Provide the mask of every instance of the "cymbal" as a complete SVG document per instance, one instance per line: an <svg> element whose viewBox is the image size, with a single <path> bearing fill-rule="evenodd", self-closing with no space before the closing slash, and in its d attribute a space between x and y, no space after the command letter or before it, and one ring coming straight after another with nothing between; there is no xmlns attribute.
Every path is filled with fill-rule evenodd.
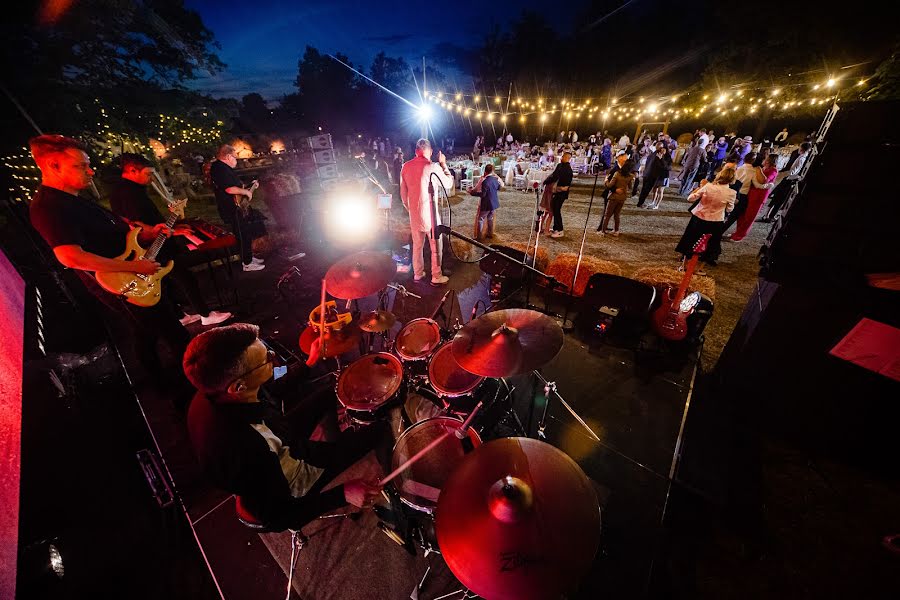
<svg viewBox="0 0 900 600"><path fill-rule="evenodd" d="M464 370L477 375L488 377L506 377L534 370L550 362L559 352L563 343L563 331L554 319L538 312L524 309L507 309L487 313L465 325L456 335L452 343L453 357Z"/></svg>
<svg viewBox="0 0 900 600"><path fill-rule="evenodd" d="M373 333L380 333L389 330L396 323L396 318L390 311L382 310L376 310L365 314L360 317L359 326L362 331Z"/></svg>
<svg viewBox="0 0 900 600"><path fill-rule="evenodd" d="M325 358L333 358L341 355L357 347L361 337L359 329L356 324L351 323L350 325L338 331L332 330L326 331L324 338L324 349L321 354ZM312 343L320 334L313 326L308 326L301 334L299 341L300 348L305 354L309 355Z"/></svg>
<svg viewBox="0 0 900 600"><path fill-rule="evenodd" d="M366 297L382 289L389 283L396 273L396 265L390 256L382 253L369 251L362 251L343 258L330 267L326 274L326 291L337 298L349 300Z"/></svg>
<svg viewBox="0 0 900 600"><path fill-rule="evenodd" d="M464 586L486 600L544 600L559 597L572 588L590 567L599 546L601 515L597 495L590 481L574 460L550 444L527 438L504 438L488 442L470 452L455 469L444 485L438 500L435 525L440 551L448 567Z"/></svg>

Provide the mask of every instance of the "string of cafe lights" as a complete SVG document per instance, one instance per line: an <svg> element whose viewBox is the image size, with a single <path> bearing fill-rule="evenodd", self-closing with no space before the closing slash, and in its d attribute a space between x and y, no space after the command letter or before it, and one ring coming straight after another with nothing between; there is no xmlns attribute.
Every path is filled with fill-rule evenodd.
<svg viewBox="0 0 900 600"><path fill-rule="evenodd" d="M707 115L711 118L727 115L757 116L765 109L779 112L826 109L842 92L864 91L868 78L854 79L830 76L823 81L791 84L781 86L751 87L747 85L733 85L727 91L707 92L688 91L657 97L608 97L597 100L587 97L553 99L541 97L533 98L505 95L488 96L480 93L445 92L441 90L425 90L425 99L464 117L493 122L495 118L505 125L511 118L525 124L535 117L542 125L556 115L562 120L596 119L606 122L633 119L641 120L650 117L671 120L699 117Z"/></svg>
<svg viewBox="0 0 900 600"><path fill-rule="evenodd" d="M162 158L169 152L184 145L192 144L205 145L218 145L221 141L223 121L217 121L216 126L204 128L174 115L137 115L138 119L158 120L154 137L150 139L150 144L145 144L137 137L130 134L113 131L110 125L111 112L116 108L108 109L100 104L99 98L94 100L98 107L100 121L96 122L97 129L90 136L101 164L106 165L112 164L121 149L127 146L140 153L153 152L158 158ZM22 147L23 153L0 157L1 164L11 171L12 185L8 190L16 201L30 201L40 180L40 173L27 147Z"/></svg>

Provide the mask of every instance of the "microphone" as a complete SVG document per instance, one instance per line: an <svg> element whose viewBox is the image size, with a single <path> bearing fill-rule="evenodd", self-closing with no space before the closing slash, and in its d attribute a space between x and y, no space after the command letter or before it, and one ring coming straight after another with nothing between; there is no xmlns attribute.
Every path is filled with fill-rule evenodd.
<svg viewBox="0 0 900 600"><path fill-rule="evenodd" d="M443 296L435 309L431 315L431 319L433 320L441 310L449 295L451 290L448 289Z"/></svg>

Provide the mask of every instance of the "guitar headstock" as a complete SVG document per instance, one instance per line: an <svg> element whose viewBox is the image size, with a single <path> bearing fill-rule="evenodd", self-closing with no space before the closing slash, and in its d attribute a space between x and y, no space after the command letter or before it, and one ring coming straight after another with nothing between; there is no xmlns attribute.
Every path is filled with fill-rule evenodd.
<svg viewBox="0 0 900 600"><path fill-rule="evenodd" d="M168 209L171 213L176 214L180 219L184 219L184 210L187 204L188 200L185 198L183 199L167 201Z"/></svg>
<svg viewBox="0 0 900 600"><path fill-rule="evenodd" d="M693 254L701 254L706 251L708 242L712 235L713 234L703 234L700 238L696 243L693 248Z"/></svg>

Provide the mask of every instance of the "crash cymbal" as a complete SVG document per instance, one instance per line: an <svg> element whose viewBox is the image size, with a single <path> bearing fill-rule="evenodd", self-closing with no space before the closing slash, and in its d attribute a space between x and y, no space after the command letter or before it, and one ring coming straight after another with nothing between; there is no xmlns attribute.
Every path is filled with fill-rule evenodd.
<svg viewBox="0 0 900 600"><path fill-rule="evenodd" d="M384 310L376 310L365 314L360 317L359 326L362 331L373 333L381 333L390 329L396 323L396 318L391 312Z"/></svg>
<svg viewBox="0 0 900 600"><path fill-rule="evenodd" d="M396 265L390 256L379 252L363 251L348 256L340 260L330 267L326 275L326 291L337 298L349 300L361 298L368 296L382 289L389 283L396 273Z"/></svg>
<svg viewBox="0 0 900 600"><path fill-rule="evenodd" d="M326 331L324 338L324 351L321 355L325 358L333 358L341 355L357 347L360 340L360 330L356 324L351 324L338 331L330 330ZM299 341L300 348L305 354L309 355L312 343L319 335L318 329L308 326L301 334Z"/></svg>
<svg viewBox="0 0 900 600"><path fill-rule="evenodd" d="M560 351L563 341L563 331L554 319L538 312L524 309L507 309L487 313L465 325L456 335L452 343L453 357L462 368L471 373L487 377L505 377L523 373L539 368L552 360Z"/></svg>
<svg viewBox="0 0 900 600"><path fill-rule="evenodd" d="M455 469L442 488L437 505L435 526L441 554L449 568L464 586L487 600L545 600L557 598L574 587L590 567L599 546L601 516L597 495L587 476L569 456L549 444L530 438L505 438L488 442L470 452Z"/></svg>

